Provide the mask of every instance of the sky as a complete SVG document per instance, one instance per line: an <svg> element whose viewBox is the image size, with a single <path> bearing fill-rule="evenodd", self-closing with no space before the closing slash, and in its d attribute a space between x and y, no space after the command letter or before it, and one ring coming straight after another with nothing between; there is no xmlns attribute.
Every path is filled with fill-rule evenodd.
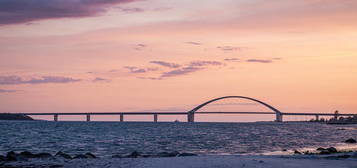
<svg viewBox="0 0 357 168"><path fill-rule="evenodd" d="M107 112L130 111L187 111L208 100L218 97L231 95L252 97L263 101L285 112L324 112L357 113L357 9L357 0L276 0L272 1L258 0L179 0L15 0L0 0L0 112ZM205 111L270 111L260 105L244 100L222 100L206 107ZM243 121L272 120L274 116L203 115L198 117L198 121ZM149 120L153 117L141 116L133 119ZM98 120L112 120L113 117L98 117ZM170 117L162 120L186 119L178 117ZM65 118L69 120L81 118L81 116Z"/></svg>

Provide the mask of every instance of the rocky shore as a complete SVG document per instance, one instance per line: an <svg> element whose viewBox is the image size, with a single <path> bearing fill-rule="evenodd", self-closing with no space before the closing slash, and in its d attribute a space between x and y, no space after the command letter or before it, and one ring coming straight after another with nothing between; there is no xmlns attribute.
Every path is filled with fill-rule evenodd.
<svg viewBox="0 0 357 168"><path fill-rule="evenodd" d="M91 163L97 163L107 162L111 160L115 160L117 161L121 159L127 160L128 159L134 159L129 162L135 163L135 159L147 159L164 158L201 157L209 157L207 156L199 156L193 153L183 153L176 151L167 152L163 152L155 154L146 154L135 151L128 154L124 154L120 155L118 154L114 155L110 158L101 158L89 152L81 154L70 155L64 152L60 151L54 154L48 153L33 153L28 151L24 151L20 152L10 151L4 156L0 154L0 168L13 168L18 167L22 168L49 167L53 168L58 167L67 167L73 164L78 164L90 162ZM282 158L287 159L312 159L347 160L355 161L357 166L357 151L352 151L338 150L334 147L322 148L324 147L320 147L313 151L301 151L295 150L293 155L289 155L275 156L278 160ZM350 138L344 141L346 143L353 144L357 144L357 140ZM260 158L265 158L268 156L254 156L255 157ZM249 158L253 156L245 156L243 157ZM211 157L219 157L217 156L208 156Z"/></svg>

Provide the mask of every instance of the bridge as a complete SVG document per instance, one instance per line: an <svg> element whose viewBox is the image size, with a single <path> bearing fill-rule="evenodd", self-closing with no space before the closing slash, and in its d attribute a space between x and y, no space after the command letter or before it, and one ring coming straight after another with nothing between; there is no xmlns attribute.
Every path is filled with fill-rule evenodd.
<svg viewBox="0 0 357 168"><path fill-rule="evenodd" d="M37 116L41 115L44 116L49 115L53 115L53 120L58 121L58 116L71 115L82 115L86 116L86 121L91 121L91 115L115 115L120 116L120 122L124 122L124 116L129 115L149 115L153 116L154 122L158 122L158 115L187 115L187 122L194 122L195 118L195 114L253 114L272 115L276 116L275 122L283 122L283 116L295 115L296 116L315 116L318 121L319 116L331 116L335 117L344 116L353 116L357 114L329 113L289 113L280 111L276 108L260 100L244 96L225 96L210 100L199 105L191 110L187 112L88 112L84 112L57 113L15 113L18 114L33 116ZM233 99L243 99L252 101L262 105L266 107L272 111L270 112L262 112L260 111L254 112L199 112L198 110L211 103L224 99Z"/></svg>

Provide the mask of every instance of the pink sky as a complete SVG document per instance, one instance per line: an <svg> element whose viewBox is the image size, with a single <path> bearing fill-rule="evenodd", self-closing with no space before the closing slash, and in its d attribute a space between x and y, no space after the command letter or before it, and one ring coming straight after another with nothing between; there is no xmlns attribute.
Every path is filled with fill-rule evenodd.
<svg viewBox="0 0 357 168"><path fill-rule="evenodd" d="M90 0L86 1L74 0L42 0L28 1L14 0L10 1L0 0L0 112L47 112L154 111L187 111L199 104L216 97L231 95L244 95L262 100L285 112L332 112L337 109L342 113L357 113L357 21L357 0L278 0L274 1L252 0L169 1L165 0ZM224 100L204 109L221 111L268 110L258 105L251 105L249 101L237 100ZM275 116L219 116L214 115L200 117L199 121L240 121L271 120ZM147 120L153 117L134 117L133 120ZM182 119L179 117L171 117L166 120ZM112 118L101 118L97 120L107 120Z"/></svg>

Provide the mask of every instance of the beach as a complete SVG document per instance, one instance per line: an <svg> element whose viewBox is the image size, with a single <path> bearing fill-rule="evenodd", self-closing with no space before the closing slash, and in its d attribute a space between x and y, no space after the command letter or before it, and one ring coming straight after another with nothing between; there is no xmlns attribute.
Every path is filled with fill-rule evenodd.
<svg viewBox="0 0 357 168"><path fill-rule="evenodd" d="M203 156L181 157L159 158L118 158L96 159L79 159L67 161L59 160L34 160L26 162L15 162L9 163L0 167L25 167L29 168L34 167L54 167L77 168L94 168L98 167L113 168L187 168L302 168L300 167L309 168L353 168L357 167L357 156L355 153L355 158L342 159L340 158L326 158L327 156L322 157L316 156L281 156L277 155L273 156L248 155L226 156Z"/></svg>

